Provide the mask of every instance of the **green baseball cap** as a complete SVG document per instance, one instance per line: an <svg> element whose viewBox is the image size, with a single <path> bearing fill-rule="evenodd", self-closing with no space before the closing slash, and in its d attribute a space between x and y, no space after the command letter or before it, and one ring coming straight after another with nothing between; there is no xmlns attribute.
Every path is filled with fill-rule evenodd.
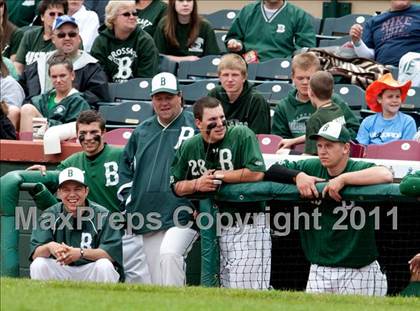
<svg viewBox="0 0 420 311"><path fill-rule="evenodd" d="M351 139L349 131L340 123L336 121L332 121L323 125L320 129L317 134L310 135L309 139L313 140L317 140L320 136L330 141L337 142L341 142L346 143L350 141Z"/></svg>

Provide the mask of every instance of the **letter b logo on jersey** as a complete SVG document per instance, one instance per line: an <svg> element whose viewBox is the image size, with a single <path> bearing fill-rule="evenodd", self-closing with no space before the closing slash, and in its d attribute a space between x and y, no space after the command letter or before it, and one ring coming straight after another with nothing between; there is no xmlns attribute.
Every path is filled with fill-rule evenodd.
<svg viewBox="0 0 420 311"><path fill-rule="evenodd" d="M105 185L106 187L113 186L117 185L119 181L118 168L118 164L114 161L110 162L108 162L104 163L105 173L105 178L106 180Z"/></svg>

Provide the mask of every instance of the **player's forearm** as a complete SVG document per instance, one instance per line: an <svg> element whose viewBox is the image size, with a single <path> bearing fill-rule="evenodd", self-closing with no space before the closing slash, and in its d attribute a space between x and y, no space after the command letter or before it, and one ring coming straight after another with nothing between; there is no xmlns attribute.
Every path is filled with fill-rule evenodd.
<svg viewBox="0 0 420 311"><path fill-rule="evenodd" d="M113 262L114 260L109 255L107 252L99 248L95 249L83 249L84 253L84 254L83 258L91 261L95 261L103 258L107 259Z"/></svg>
<svg viewBox="0 0 420 311"><path fill-rule="evenodd" d="M345 185L350 186L354 185L355 186L369 185L385 183L391 183L393 180L393 175L391 171L387 168L383 166L378 166L374 167L368 168L367 169L355 172L351 172L340 175Z"/></svg>
<svg viewBox="0 0 420 311"><path fill-rule="evenodd" d="M47 244L43 244L45 245L38 246L35 250L32 256L32 259L34 259L38 257L43 257L47 258L50 257L51 254L49 248Z"/></svg>
<svg viewBox="0 0 420 311"><path fill-rule="evenodd" d="M246 168L242 169L241 169L229 171L218 171L213 175L223 174L223 176L222 181L226 183L238 183L251 182L255 182L263 180L264 176L264 172L255 172L250 170Z"/></svg>
<svg viewBox="0 0 420 311"><path fill-rule="evenodd" d="M177 182L174 187L175 193L179 196L184 196L192 194L197 191L196 187L197 181L197 179L193 179L195 180L185 180Z"/></svg>

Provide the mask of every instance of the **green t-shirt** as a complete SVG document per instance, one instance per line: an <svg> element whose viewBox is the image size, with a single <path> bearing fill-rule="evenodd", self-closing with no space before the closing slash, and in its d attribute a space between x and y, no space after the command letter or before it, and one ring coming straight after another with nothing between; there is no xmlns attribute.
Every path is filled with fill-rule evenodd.
<svg viewBox="0 0 420 311"><path fill-rule="evenodd" d="M179 181L196 179L202 176L206 171L211 169L228 171L246 168L255 172L265 172L266 169L256 136L248 127L239 125L227 128L226 134L223 140L211 145L206 143L203 139L201 133L184 142L181 147L177 152L171 168L171 183L174 184ZM227 202L219 202L220 208L224 211L237 212L262 211L264 207L264 202L239 203Z"/></svg>
<svg viewBox="0 0 420 311"><path fill-rule="evenodd" d="M118 166L123 149L110 146L105 144L104 149L99 154L92 158L90 158L83 152L79 152L74 154L61 162L57 168L59 171L69 167L76 167L84 171L85 181L89 188L88 198L93 201L103 206L112 212L116 211L120 211L120 202L117 197L117 186L119 181Z"/></svg>
<svg viewBox="0 0 420 311"><path fill-rule="evenodd" d="M160 0L153 0L146 8L141 10L137 8L137 22L143 30L150 34L153 37L157 26L160 20L165 16L167 7L166 3Z"/></svg>
<svg viewBox="0 0 420 311"><path fill-rule="evenodd" d="M352 123L348 124L346 120L352 117L352 115L346 115L340 107L333 103L329 106L320 107L307 121L306 128L305 148L304 153L310 154L317 155L316 141L309 139L310 136L318 133L319 129L326 123L333 121L338 122L346 127L349 131L352 139L356 138L358 126L355 128Z"/></svg>
<svg viewBox="0 0 420 311"><path fill-rule="evenodd" d="M378 255L375 238L374 223L374 216L369 216L369 210L374 206L369 206L362 202L346 201L339 203L332 200L322 200L309 203L309 206L304 208L308 213L312 213L312 209L318 208L320 214L319 221L319 227L315 228L314 222L309 223L311 224L306 229L303 223L299 224L302 246L307 259L313 264L317 264L323 266L357 268L365 266L376 260ZM328 174L327 169L321 165L320 159L316 158L292 162L286 161L281 164L289 168L302 171L309 175L316 176L328 180L334 178ZM361 161L353 161L350 158L343 173L358 171L374 166L374 164ZM354 213L354 222L352 223L350 215L351 209L359 206L359 204L363 204L362 208L364 212L360 213ZM365 225L359 230L353 224L360 225L362 214L366 217ZM344 215L343 208L348 212L346 219L340 219ZM338 226L346 226L344 230ZM302 217L298 220L303 221ZM337 208L342 210L335 210Z"/></svg>
<svg viewBox="0 0 420 311"><path fill-rule="evenodd" d="M89 220L82 220L80 228L78 228L76 219L72 217L68 221L72 227L71 229L67 224L63 222L63 218L68 214L61 202L54 205L45 210L39 218L36 228L32 231L29 258L32 262L32 256L37 247L41 246L53 241L61 244L62 242L68 245L76 248L93 249L101 249L107 252L110 257L114 260L114 265L118 268L122 268L122 230L116 230L111 227L109 223L109 211L92 201L87 201L88 205L92 212ZM79 266L92 262L86 259L80 259L70 264L70 266Z"/></svg>
<svg viewBox="0 0 420 311"><path fill-rule="evenodd" d="M22 64L29 65L37 61L40 54L55 50L55 47L50 39L46 41L43 38L44 28L40 26L37 26L32 29L25 32L22 39L16 54L16 61Z"/></svg>
<svg viewBox="0 0 420 311"><path fill-rule="evenodd" d="M165 16L159 23L154 35L154 39L159 52L166 55L181 56L187 56L192 55L200 57L208 55L217 55L221 53L217 44L217 40L214 31L206 20L202 20L198 37L190 47L187 46L188 40L188 34L190 29L190 25L177 23L176 30L176 37L180 46L179 47L171 46L166 38L164 34L164 27L166 20Z"/></svg>
<svg viewBox="0 0 420 311"><path fill-rule="evenodd" d="M14 24L18 27L22 27L30 24L38 12L37 8L41 0L6 0L7 7L8 13L8 19Z"/></svg>

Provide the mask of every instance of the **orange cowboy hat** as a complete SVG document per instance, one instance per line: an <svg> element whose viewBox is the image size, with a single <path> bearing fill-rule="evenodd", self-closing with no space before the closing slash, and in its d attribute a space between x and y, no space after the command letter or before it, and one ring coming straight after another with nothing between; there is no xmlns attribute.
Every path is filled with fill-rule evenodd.
<svg viewBox="0 0 420 311"><path fill-rule="evenodd" d="M394 79L391 73L387 73L371 84L370 84L366 90L365 97L368 107L373 111L378 112L382 112L382 106L377 102L377 98L379 94L380 94L385 90L391 90L400 89L401 93L401 99L403 103L406 99L407 93L411 86L411 82L410 80L404 83L405 84L401 84L396 80Z"/></svg>

